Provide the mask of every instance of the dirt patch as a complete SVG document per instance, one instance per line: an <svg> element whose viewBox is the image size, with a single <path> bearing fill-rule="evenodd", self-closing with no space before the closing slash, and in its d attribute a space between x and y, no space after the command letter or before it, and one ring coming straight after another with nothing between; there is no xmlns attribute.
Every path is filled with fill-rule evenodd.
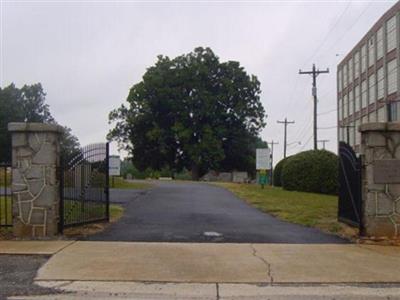
<svg viewBox="0 0 400 300"><path fill-rule="evenodd" d="M122 206L116 205L112 205L110 213L110 222L105 222L89 224L81 226L66 228L63 233L66 238L73 239L80 239L103 231L109 226L113 223L117 222L121 218L123 214L123 210Z"/></svg>
<svg viewBox="0 0 400 300"><path fill-rule="evenodd" d="M12 232L12 228L0 228L0 241L3 240L10 240L14 239L13 233Z"/></svg>

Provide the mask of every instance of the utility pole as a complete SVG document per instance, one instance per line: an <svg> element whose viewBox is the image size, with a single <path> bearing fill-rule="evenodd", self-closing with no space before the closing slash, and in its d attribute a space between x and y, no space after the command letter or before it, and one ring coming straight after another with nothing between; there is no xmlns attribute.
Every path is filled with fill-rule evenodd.
<svg viewBox="0 0 400 300"><path fill-rule="evenodd" d="M317 94L316 79L319 74L325 73L329 73L329 67L325 70L321 71L318 69L316 69L315 64L313 64L312 69L312 71L303 71L299 70L299 74L307 74L312 75L313 80L312 83L312 93L314 100L314 115L313 113L314 123L313 129L314 137L314 150L317 150L318 145L317 144L317 103L318 99L317 98Z"/></svg>
<svg viewBox="0 0 400 300"><path fill-rule="evenodd" d="M325 150L325 144L330 141L326 139L324 140L318 140L319 143L320 141L323 145L323 149Z"/></svg>
<svg viewBox="0 0 400 300"><path fill-rule="evenodd" d="M287 125L289 124L293 124L296 122L294 121L287 121L287 119L286 117L284 121L279 121L278 119L277 123L284 124L284 158L286 158L287 141Z"/></svg>
<svg viewBox="0 0 400 300"><path fill-rule="evenodd" d="M274 142L273 140L269 143L267 144L271 145L271 163L270 180L270 184L272 187L273 183L273 155L274 151L273 153L274 145L280 144L278 142Z"/></svg>

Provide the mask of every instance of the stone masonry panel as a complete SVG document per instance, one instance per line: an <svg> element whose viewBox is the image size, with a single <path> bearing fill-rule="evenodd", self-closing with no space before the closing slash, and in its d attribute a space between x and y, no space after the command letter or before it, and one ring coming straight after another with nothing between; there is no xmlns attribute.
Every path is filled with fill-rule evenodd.
<svg viewBox="0 0 400 300"><path fill-rule="evenodd" d="M400 238L400 175L397 179L397 173L390 169L397 165L389 162L393 161L397 163L400 159L400 125L393 123L371 123L360 126L361 136L361 150L364 173L362 182L363 214L363 224L364 230L363 235L376 238ZM378 168L377 165L379 161L385 162L385 168ZM389 173L393 176L389 178Z"/></svg>
<svg viewBox="0 0 400 300"><path fill-rule="evenodd" d="M14 231L15 236L22 238L37 238L53 236L57 234L59 191L58 182L56 176L59 163L59 139L60 127L56 125L41 124L35 123L9 123L9 130L12 134L12 163L13 171L12 175L13 207Z"/></svg>

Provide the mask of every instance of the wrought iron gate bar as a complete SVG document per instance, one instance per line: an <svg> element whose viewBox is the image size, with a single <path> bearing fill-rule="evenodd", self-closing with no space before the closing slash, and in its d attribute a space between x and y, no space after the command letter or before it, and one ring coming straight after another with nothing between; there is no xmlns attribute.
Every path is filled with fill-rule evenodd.
<svg viewBox="0 0 400 300"><path fill-rule="evenodd" d="M11 227L13 222L12 217L12 204L11 181L11 163L0 163L0 227Z"/></svg>
<svg viewBox="0 0 400 300"><path fill-rule="evenodd" d="M74 226L96 222L109 220L109 193L108 174L109 144L107 143L90 144L82 148L79 152L71 155L70 159L64 157L61 166L61 174L60 178L61 186L60 191L61 195L60 212L60 224L59 229L61 233L65 227Z"/></svg>
<svg viewBox="0 0 400 300"><path fill-rule="evenodd" d="M361 212L362 206L361 195L361 163L360 158L357 157L353 149L346 143L340 141L339 146L339 192L338 215L339 220L354 226L357 226L361 229L362 224L361 219Z"/></svg>

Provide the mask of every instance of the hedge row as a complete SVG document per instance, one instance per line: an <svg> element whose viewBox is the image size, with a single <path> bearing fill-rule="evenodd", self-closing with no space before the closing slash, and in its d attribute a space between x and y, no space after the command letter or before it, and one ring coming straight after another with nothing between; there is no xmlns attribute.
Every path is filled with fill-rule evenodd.
<svg viewBox="0 0 400 300"><path fill-rule="evenodd" d="M311 150L296 154L281 161L275 166L274 183L277 186L281 186L286 190L290 190L329 194L338 194L338 158L336 154L325 150Z"/></svg>
<svg viewBox="0 0 400 300"><path fill-rule="evenodd" d="M290 157L286 157L278 162L278 163L275 167L273 171L273 182L274 186L282 186L282 182L281 178L282 170L284 165Z"/></svg>

